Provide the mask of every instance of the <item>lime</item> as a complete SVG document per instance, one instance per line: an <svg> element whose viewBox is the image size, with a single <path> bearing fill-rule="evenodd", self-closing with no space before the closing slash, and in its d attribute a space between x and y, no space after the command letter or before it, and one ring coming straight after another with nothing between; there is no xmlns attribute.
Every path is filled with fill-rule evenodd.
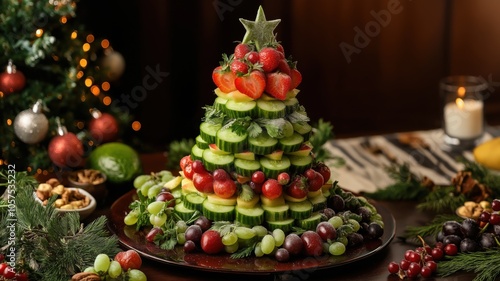
<svg viewBox="0 0 500 281"><path fill-rule="evenodd" d="M142 172L141 162L138 153L132 148L125 144L117 142L110 142L99 146L94 150L90 154L87 161L90 168L98 170L105 174L109 182L115 184L119 184L127 182L131 180Z"/></svg>

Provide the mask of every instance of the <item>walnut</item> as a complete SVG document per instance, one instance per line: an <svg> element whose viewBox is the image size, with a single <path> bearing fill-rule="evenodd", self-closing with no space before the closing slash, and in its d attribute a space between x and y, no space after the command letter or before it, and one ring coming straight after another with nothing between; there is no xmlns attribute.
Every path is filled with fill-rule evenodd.
<svg viewBox="0 0 500 281"><path fill-rule="evenodd" d="M50 178L50 179L45 182L53 187L55 187L61 184L57 178Z"/></svg>

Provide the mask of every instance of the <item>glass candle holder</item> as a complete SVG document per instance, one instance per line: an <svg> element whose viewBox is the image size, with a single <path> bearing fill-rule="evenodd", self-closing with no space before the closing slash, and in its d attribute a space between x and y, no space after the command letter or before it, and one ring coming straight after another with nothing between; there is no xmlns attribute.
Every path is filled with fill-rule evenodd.
<svg viewBox="0 0 500 281"><path fill-rule="evenodd" d="M443 113L444 144L451 148L462 149L467 149L475 146L477 142L484 134L484 104L483 99L485 92L488 88L488 84L482 77L466 76L451 76L443 78L440 82L440 92L444 100Z"/></svg>

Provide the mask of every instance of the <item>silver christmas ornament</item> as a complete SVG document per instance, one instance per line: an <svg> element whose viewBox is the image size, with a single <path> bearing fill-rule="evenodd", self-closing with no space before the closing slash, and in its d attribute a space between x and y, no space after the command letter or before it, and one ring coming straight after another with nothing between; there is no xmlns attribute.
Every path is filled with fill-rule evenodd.
<svg viewBox="0 0 500 281"><path fill-rule="evenodd" d="M42 101L38 100L31 109L27 109L22 111L16 116L13 124L14 126L14 131L17 137L23 142L27 144L35 144L40 142L46 137L49 127L49 123L47 118L42 112Z"/></svg>

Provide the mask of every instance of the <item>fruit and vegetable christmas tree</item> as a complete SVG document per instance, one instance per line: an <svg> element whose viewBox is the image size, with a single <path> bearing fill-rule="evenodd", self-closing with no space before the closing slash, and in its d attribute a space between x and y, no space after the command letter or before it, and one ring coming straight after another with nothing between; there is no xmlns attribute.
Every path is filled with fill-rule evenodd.
<svg viewBox="0 0 500 281"><path fill-rule="evenodd" d="M113 79L117 79L116 65L107 66L109 57L115 53L108 40L96 38L92 33L86 31L76 20L76 2L71 0L55 1L30 1L0 0L0 48L3 52L0 56L0 107L1 114L0 141L1 151L0 164L15 164L18 170L28 170L33 172L49 170L55 165L59 167L75 167L89 149L85 149L117 138L120 130L129 118L112 109L110 95Z"/></svg>
<svg viewBox="0 0 500 281"><path fill-rule="evenodd" d="M297 98L302 77L296 62L286 57L284 48L276 39L274 31L280 20L267 21L261 6L254 21L240 19L246 30L243 40L235 46L234 53L230 55L223 54L221 63L212 72L216 96L213 104L205 107L205 115L199 127L199 133L189 155L184 156L179 162L180 168L179 177L167 171L136 177L134 181L138 199L131 203L124 219L125 226L147 231L145 239L163 249L171 249L180 244L186 253L202 249L206 254L231 253L233 258L272 255L281 262L301 256L343 255L347 248L362 244L364 240L379 239L384 233L383 219L372 204L363 198L341 189L331 178L330 168L316 157L312 140L317 134L311 125L305 109Z"/></svg>

